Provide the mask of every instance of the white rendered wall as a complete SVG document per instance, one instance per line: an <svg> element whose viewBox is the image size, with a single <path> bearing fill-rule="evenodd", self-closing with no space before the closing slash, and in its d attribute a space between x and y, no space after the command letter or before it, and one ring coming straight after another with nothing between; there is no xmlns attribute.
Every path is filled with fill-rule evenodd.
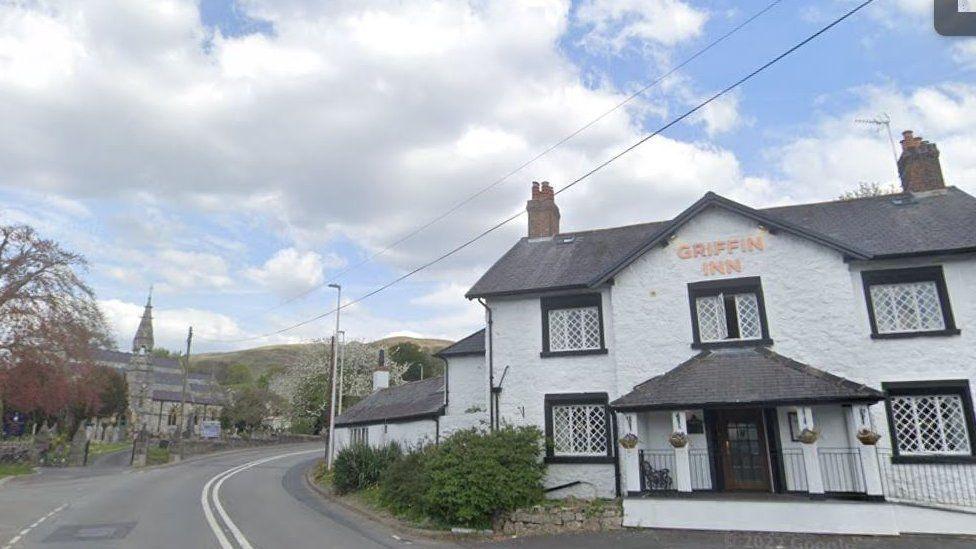
<svg viewBox="0 0 976 549"><path fill-rule="evenodd" d="M425 444L435 442L437 434L437 423L431 419L426 419L417 421L381 424L372 424L367 426L341 427L336 427L336 449L343 449L351 444L351 429L366 427L368 431L368 441L371 447L380 447L392 442L398 442L405 450Z"/></svg>
<svg viewBox="0 0 976 549"><path fill-rule="evenodd" d="M841 253L784 232L763 233L755 222L716 207L700 214L681 228L669 246L654 248L618 274L611 285L602 289L607 354L574 357L542 358L540 296L489 300L494 319L495 379L509 366L500 401L501 421L544 427L544 395L549 393L608 392L611 400L631 391L635 385L666 372L699 352L689 346L693 340L687 288L688 282L756 276L761 278L773 351L834 374L879 389L884 381L968 379L976 386L976 261L970 256L879 263L845 262ZM864 269L892 268L942 264L957 328L963 332L959 336L872 340L860 272ZM732 275L704 276L700 259L680 259L676 252L682 244L762 235L766 249L732 256L741 259L742 271ZM878 446L891 447L882 402L871 407L874 426L885 436Z"/></svg>
<svg viewBox="0 0 976 549"><path fill-rule="evenodd" d="M653 249L620 273L612 285L614 340L607 342L617 366L618 392L625 395L637 384L669 370L698 352L690 347L692 331L687 288L688 282L756 276L761 278L773 351L826 371L880 390L883 381L970 379L971 389L976 388L976 261L973 256L880 262L844 262L840 253L786 233L762 233L755 222L724 210L710 209L683 226L669 246ZM884 340L872 340L860 270L921 266L942 264L955 322L962 335ZM729 276L703 276L700 259L680 259L677 254L679 245L763 234L765 251L739 254L743 271ZM883 402L871 407L873 424L884 436L878 447L891 449ZM835 445L835 440L822 441L821 445ZM946 478L948 484L956 482L956 478ZM835 446L846 446L839 438ZM928 467L936 475L938 467Z"/></svg>
<svg viewBox="0 0 976 549"><path fill-rule="evenodd" d="M503 388L499 398L500 420L502 424L533 425L544 431L544 398L546 394L594 392L607 393L611 401L616 395L616 376L612 347L609 354L542 358L541 303L537 297L532 299L497 299L489 301L494 321L494 365L496 385L500 382ZM558 485L578 480L585 483L585 487L575 489L600 497L615 497L614 465L598 464L550 464L545 486ZM604 289L602 302L605 323L604 336L609 346L613 339L613 323L610 313L610 292ZM574 495L571 489L549 494L555 497ZM502 382L502 376L507 366L508 371Z"/></svg>
<svg viewBox="0 0 976 549"><path fill-rule="evenodd" d="M486 370L486 359L484 355L448 357L448 404L445 416L441 417L441 435L446 436L456 430L488 426L488 404L486 398L487 377Z"/></svg>

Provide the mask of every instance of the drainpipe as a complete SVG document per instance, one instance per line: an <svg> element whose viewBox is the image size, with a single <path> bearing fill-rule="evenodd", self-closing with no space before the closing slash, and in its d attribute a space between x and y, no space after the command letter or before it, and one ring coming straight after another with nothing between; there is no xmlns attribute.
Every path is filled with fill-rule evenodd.
<svg viewBox="0 0 976 549"><path fill-rule="evenodd" d="M489 426L491 430L495 430L495 424L496 420L494 406L494 383L493 360L493 327L492 310L482 298L476 300L485 308L487 317L487 331L488 347L487 352L489 380L489 399L488 403L489 415Z"/></svg>
<svg viewBox="0 0 976 549"><path fill-rule="evenodd" d="M618 499L622 496L621 481L621 474L620 455L618 442L619 438L618 427L618 420L616 412L610 408L611 420L611 430L614 458L615 490L615 494Z"/></svg>

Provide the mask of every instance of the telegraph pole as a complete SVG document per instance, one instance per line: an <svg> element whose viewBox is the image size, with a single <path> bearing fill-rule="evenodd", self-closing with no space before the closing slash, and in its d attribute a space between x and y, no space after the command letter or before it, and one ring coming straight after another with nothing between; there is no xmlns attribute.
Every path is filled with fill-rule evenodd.
<svg viewBox="0 0 976 549"><path fill-rule="evenodd" d="M343 408L343 390L344 362L345 352L346 334L344 330L339 331L341 336L339 364L338 392L337 415L341 415Z"/></svg>
<svg viewBox="0 0 976 549"><path fill-rule="evenodd" d="M180 408L179 443L179 452L180 460L184 459L184 441L185 435L184 430L186 426L185 412L185 408L187 392L189 363L190 354L193 331L192 326L189 327L186 345L186 352L183 361L182 384Z"/></svg>
<svg viewBox="0 0 976 549"><path fill-rule="evenodd" d="M335 317L335 330L333 336L333 344L331 376L331 392L329 421L328 442L326 450L326 457L327 469L331 470L334 457L335 412L336 406L338 355L337 349L338 341L338 334L340 330L341 285L336 284L330 284L328 286L337 290Z"/></svg>

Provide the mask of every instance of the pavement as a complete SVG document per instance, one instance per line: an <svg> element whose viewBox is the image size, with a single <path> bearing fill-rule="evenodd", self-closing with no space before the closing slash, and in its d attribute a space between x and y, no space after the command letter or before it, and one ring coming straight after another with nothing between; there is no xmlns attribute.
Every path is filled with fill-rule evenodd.
<svg viewBox="0 0 976 549"><path fill-rule="evenodd" d="M499 541L469 540L429 540L399 532L322 498L307 486L303 474L323 450L318 443L246 450L191 458L179 464L136 470L119 465L123 458L101 460L93 467L43 471L39 474L17 478L0 487L0 549L80 547L189 548L363 548L416 546L429 547L495 547L570 548L614 547L633 548L751 547L858 548L974 547L972 540L938 537L877 538L845 536L813 536L647 530L627 530L610 533L520 538Z"/></svg>

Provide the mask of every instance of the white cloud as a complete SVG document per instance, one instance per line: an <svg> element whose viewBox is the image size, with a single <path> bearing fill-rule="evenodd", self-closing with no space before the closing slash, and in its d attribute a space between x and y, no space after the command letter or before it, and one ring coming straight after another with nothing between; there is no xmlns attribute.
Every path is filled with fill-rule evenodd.
<svg viewBox="0 0 976 549"><path fill-rule="evenodd" d="M160 288L165 291L184 292L204 292L208 290L221 290L229 288L234 282L228 274L228 268L226 262L221 256L208 253L168 249L159 254L154 274L158 276L161 283Z"/></svg>
<svg viewBox="0 0 976 549"><path fill-rule="evenodd" d="M595 49L619 52L629 46L641 49L656 45L672 46L678 43L699 36L708 18L708 13L679 0L587 0L576 11L576 22L590 29L582 38L583 45Z"/></svg>
<svg viewBox="0 0 976 549"><path fill-rule="evenodd" d="M976 39L960 40L953 45L952 52L954 61L964 67L970 69L976 69Z"/></svg>
<svg viewBox="0 0 976 549"><path fill-rule="evenodd" d="M294 248L286 248L278 251L261 266L247 269L244 274L252 280L266 287L278 295L289 297L322 283L325 269L331 269L344 266L345 262L339 257L332 255L325 257L315 252L308 251L302 252Z"/></svg>
<svg viewBox="0 0 976 549"><path fill-rule="evenodd" d="M886 185L900 185L887 134L870 130L853 122L856 118L872 118L879 112L890 113L896 141L901 140L900 131L911 129L917 135L936 143L941 153L940 158L947 184L957 186L971 193L976 192L976 159L971 153L976 147L976 141L970 129L976 125L976 85L947 83L906 90L889 87L867 87L856 90L857 106L850 112L824 118L809 134L767 151L767 158L780 169L783 180L776 183L779 200L801 201L833 198L848 190L856 188L860 182L876 182Z"/></svg>
<svg viewBox="0 0 976 549"><path fill-rule="evenodd" d="M730 132L747 123L740 111L740 93L730 93L710 103L700 111L698 118L704 125L709 136Z"/></svg>
<svg viewBox="0 0 976 549"><path fill-rule="evenodd" d="M420 305L429 307L446 308L457 307L459 304L464 302L464 295L470 287L469 285L463 285L455 283L442 285L433 292L413 298L410 302L415 305Z"/></svg>
<svg viewBox="0 0 976 549"><path fill-rule="evenodd" d="M173 350L180 350L184 348L188 327L193 326L194 336L204 340L211 339L226 339L239 338L246 335L233 319L226 315L210 311L192 308L170 309L154 307L153 311L154 337L156 346ZM115 333L119 349L126 350L131 349L131 343L143 312L143 305L112 299L99 301L99 305L104 314L109 325Z"/></svg>

